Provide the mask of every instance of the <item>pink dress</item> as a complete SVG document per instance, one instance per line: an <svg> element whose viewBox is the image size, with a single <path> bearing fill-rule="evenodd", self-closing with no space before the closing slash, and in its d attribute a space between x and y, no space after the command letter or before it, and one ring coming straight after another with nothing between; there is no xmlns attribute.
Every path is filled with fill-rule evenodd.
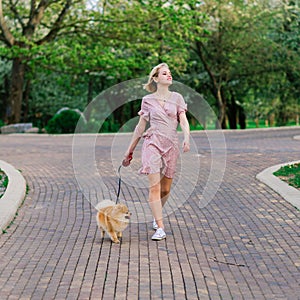
<svg viewBox="0 0 300 300"><path fill-rule="evenodd" d="M143 117L146 121L150 121L150 128L143 134L144 142L142 148L142 167L139 172L143 174L148 174L161 173L169 178L173 178L175 173L177 159L179 155L179 144L178 140L177 129L179 122L179 115L187 110L187 106L181 94L173 91L170 97L166 102L165 101L163 106L160 104L156 97L151 94L146 96L142 100L141 109L138 114Z"/></svg>

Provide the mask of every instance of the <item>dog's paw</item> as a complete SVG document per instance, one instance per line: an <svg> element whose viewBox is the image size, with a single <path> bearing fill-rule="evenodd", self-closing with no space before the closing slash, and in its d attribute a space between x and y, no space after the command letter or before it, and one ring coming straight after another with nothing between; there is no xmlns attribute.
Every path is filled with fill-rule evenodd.
<svg viewBox="0 0 300 300"><path fill-rule="evenodd" d="M111 239L113 243L119 244L121 242L117 239Z"/></svg>

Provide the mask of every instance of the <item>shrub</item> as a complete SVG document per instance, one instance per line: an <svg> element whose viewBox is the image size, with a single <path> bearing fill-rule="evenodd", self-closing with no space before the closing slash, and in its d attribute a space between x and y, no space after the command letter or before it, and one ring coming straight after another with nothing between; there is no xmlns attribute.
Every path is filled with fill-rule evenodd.
<svg viewBox="0 0 300 300"><path fill-rule="evenodd" d="M46 131L51 134L72 133L74 133L77 124L80 118L80 114L73 110L71 110L67 109L69 110L64 110L50 119L46 126Z"/></svg>

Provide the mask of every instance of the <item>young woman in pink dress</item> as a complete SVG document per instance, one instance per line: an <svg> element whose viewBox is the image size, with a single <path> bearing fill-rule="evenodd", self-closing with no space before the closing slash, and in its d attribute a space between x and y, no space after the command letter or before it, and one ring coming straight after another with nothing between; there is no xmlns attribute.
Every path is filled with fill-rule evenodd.
<svg viewBox="0 0 300 300"><path fill-rule="evenodd" d="M163 63L154 67L150 73L148 81L143 88L152 93L143 97L140 111L139 112L140 118L127 151L124 156L123 165L128 166L132 158L132 155L141 137L145 138L142 148L142 166L140 173L148 175L149 183L149 204L154 218L153 227L156 231L152 237L152 240L161 240L166 238L164 227L162 209L167 200L170 193L172 182L175 172L177 159L180 153L177 132L178 122L184 134L183 152L190 151L189 134L190 136L189 124L186 115L187 106L181 94L169 91L169 88L172 83L172 76L169 68L167 64ZM148 130L144 132L148 122L150 122L150 126Z"/></svg>

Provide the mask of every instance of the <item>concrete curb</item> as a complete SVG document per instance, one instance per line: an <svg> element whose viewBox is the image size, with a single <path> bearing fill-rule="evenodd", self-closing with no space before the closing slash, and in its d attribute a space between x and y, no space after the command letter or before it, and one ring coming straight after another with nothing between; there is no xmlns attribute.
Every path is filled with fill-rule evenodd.
<svg viewBox="0 0 300 300"><path fill-rule="evenodd" d="M294 161L292 162L285 163L283 164L279 164L268 168L258 174L257 174L256 178L270 187L279 194L286 200L299 210L300 208L300 191L297 189L289 185L274 175L272 174L283 166L290 165L298 163L300 163L300 161Z"/></svg>
<svg viewBox="0 0 300 300"><path fill-rule="evenodd" d="M8 177L9 182L6 190L3 196L0 200L0 231L5 230L12 220L13 220L18 209L25 197L26 191L26 182L24 178L19 171L18 171L11 165L1 160L0 161L0 167Z"/></svg>

